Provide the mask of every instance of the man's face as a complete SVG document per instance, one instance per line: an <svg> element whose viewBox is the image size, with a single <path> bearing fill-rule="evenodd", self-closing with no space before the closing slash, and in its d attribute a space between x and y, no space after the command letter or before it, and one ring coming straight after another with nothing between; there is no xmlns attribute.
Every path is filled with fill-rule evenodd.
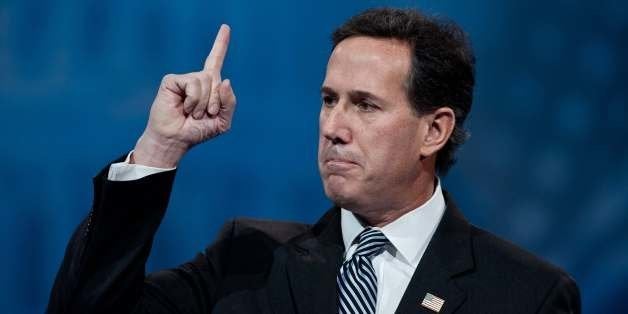
<svg viewBox="0 0 628 314"><path fill-rule="evenodd" d="M326 195L338 205L357 212L406 205L414 199L421 168L420 156L421 140L427 131L427 125L423 119L415 114L407 97L406 83L411 64L411 49L406 43L392 39L383 39L359 36L345 39L337 45L329 59L325 78L322 88L322 106L319 119L319 133L318 164Z"/></svg>

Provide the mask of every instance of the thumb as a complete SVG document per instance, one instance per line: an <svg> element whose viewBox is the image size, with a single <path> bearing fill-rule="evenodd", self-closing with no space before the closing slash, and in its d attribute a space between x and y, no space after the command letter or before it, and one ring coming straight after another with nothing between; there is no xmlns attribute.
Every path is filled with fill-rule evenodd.
<svg viewBox="0 0 628 314"><path fill-rule="evenodd" d="M223 117L230 121L234 112L236 103L236 97L232 88L231 81L228 79L222 81L218 88L221 106L220 110L222 114L224 111Z"/></svg>
<svg viewBox="0 0 628 314"><path fill-rule="evenodd" d="M236 98L229 79L225 79L227 80L222 81L219 87L219 91L220 101L223 106L227 106L227 107L235 105L236 101Z"/></svg>
<svg viewBox="0 0 628 314"><path fill-rule="evenodd" d="M220 83L219 93L220 95L220 101L221 105L220 108L220 112L218 112L218 117L223 121L225 130L231 129L231 122L233 118L233 113L235 109L236 100L235 95L233 92L233 88L231 88L231 81L225 80Z"/></svg>

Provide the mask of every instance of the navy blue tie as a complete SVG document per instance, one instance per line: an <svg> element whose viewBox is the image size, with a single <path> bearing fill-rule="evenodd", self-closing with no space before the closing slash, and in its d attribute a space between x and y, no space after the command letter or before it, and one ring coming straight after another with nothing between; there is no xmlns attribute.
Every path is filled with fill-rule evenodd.
<svg viewBox="0 0 628 314"><path fill-rule="evenodd" d="M372 265L371 258L383 251L384 246L390 242L381 231L370 228L366 228L356 237L357 247L354 253L350 259L344 262L337 277L337 282L339 293L339 313L343 314L350 313L362 314L375 313L377 293L377 280L375 271Z"/></svg>

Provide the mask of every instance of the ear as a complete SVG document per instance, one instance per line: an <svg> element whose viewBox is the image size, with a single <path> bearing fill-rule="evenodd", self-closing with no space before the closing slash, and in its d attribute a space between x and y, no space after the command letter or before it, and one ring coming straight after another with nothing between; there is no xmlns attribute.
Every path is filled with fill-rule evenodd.
<svg viewBox="0 0 628 314"><path fill-rule="evenodd" d="M427 130L423 139L423 144L421 148L421 157L426 158L436 154L448 141L454 129L456 121L455 120L455 115L452 109L448 107L440 107L432 113L425 115L425 119Z"/></svg>

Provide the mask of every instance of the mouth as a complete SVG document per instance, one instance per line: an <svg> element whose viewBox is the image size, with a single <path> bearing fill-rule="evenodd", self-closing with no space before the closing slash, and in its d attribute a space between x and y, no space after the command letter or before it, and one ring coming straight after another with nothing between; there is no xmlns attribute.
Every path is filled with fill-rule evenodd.
<svg viewBox="0 0 628 314"><path fill-rule="evenodd" d="M358 164L352 160L348 159L340 158L329 158L325 160L325 163L334 162L343 163L345 163Z"/></svg>
<svg viewBox="0 0 628 314"><path fill-rule="evenodd" d="M346 171L358 166L359 165L355 162L347 159L332 158L330 159L326 159L324 163L325 167L327 168L333 172L336 171Z"/></svg>

